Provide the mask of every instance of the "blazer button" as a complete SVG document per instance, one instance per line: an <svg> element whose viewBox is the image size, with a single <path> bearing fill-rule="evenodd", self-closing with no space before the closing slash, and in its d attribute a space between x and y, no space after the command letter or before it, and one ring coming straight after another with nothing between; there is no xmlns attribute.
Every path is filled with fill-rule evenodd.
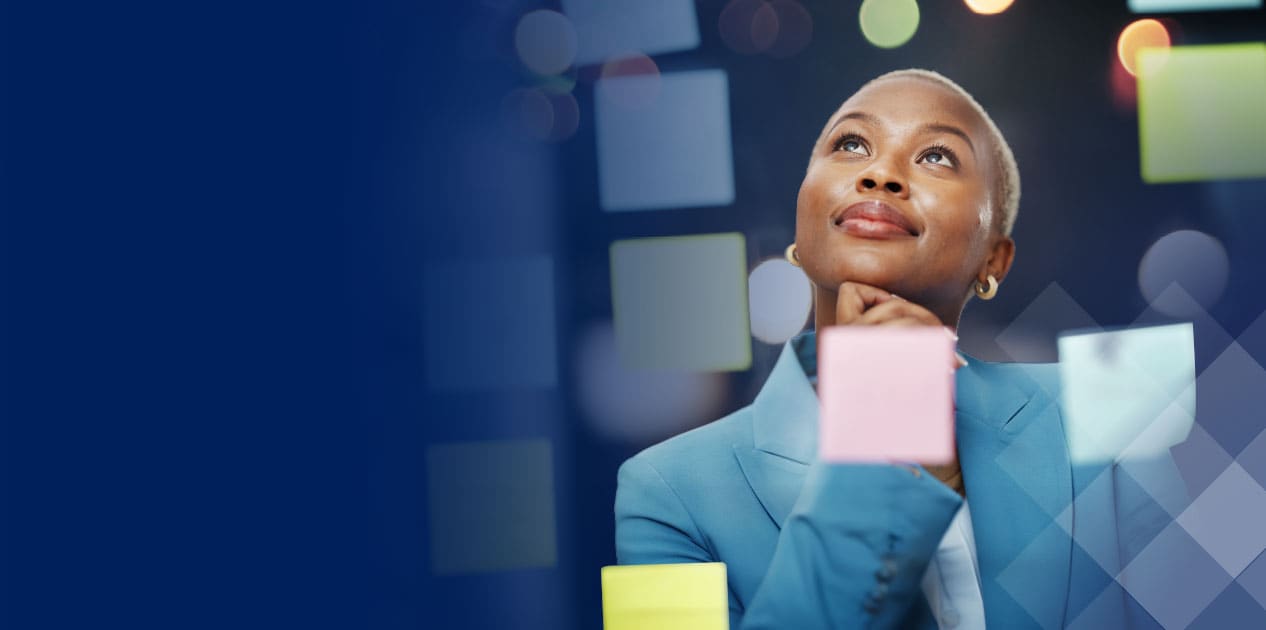
<svg viewBox="0 0 1266 630"><path fill-rule="evenodd" d="M896 562L890 559L885 559L881 567L875 573L877 579L881 581L887 581L894 577L896 573Z"/></svg>

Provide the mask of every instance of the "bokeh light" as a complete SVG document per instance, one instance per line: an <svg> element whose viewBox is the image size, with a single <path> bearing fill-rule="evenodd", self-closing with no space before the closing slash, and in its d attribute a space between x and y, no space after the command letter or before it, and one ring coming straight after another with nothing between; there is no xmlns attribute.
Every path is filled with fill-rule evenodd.
<svg viewBox="0 0 1266 630"><path fill-rule="evenodd" d="M715 419L728 392L727 381L720 373L673 370L642 370L625 368L619 356L614 329L610 321L591 325L577 338L574 370L579 407L591 428L606 439L633 444L650 444Z"/></svg>
<svg viewBox="0 0 1266 630"><path fill-rule="evenodd" d="M579 104L571 92L558 93L545 92L551 104L553 112L553 122L546 139L553 142L560 142L573 136L579 127L580 117Z"/></svg>
<svg viewBox="0 0 1266 630"><path fill-rule="evenodd" d="M1171 40L1169 33L1165 27L1160 21L1148 18L1135 21L1125 27L1119 36L1117 45L1118 57L1124 68L1132 75L1138 76L1138 63L1137 56L1139 51L1144 48L1166 48L1170 46Z"/></svg>
<svg viewBox="0 0 1266 630"><path fill-rule="evenodd" d="M779 27L778 16L770 2L762 2L760 6L755 12L751 26L751 33L754 46L760 51L764 51L770 48L778 37Z"/></svg>
<svg viewBox="0 0 1266 630"><path fill-rule="evenodd" d="M534 140L557 142L571 137L579 127L580 112L578 103L571 92L557 92L540 88L521 88L511 92L503 99L501 110L504 123L514 132Z"/></svg>
<svg viewBox="0 0 1266 630"><path fill-rule="evenodd" d="M975 13L987 15L997 14L1003 12L1013 4L1014 0L965 0L966 5Z"/></svg>
<svg viewBox="0 0 1266 630"><path fill-rule="evenodd" d="M812 306L811 284L802 270L781 259L770 259L759 264L749 275L749 307L752 335L761 341L772 344L782 344L804 329Z"/></svg>
<svg viewBox="0 0 1266 630"><path fill-rule="evenodd" d="M512 91L503 98L501 108L503 120L512 131L527 137L540 140L548 137L553 125L554 114L552 104L543 91L535 88L521 88Z"/></svg>
<svg viewBox="0 0 1266 630"><path fill-rule="evenodd" d="M767 51L769 55L779 59L792 57L806 48L812 39L813 23L811 15L803 5L795 0L772 0L771 5L777 17L778 29L777 38Z"/></svg>
<svg viewBox="0 0 1266 630"><path fill-rule="evenodd" d="M577 35L570 20L562 14L548 10L536 10L524 15L517 24L514 37L516 50L522 63L533 72L544 75L556 74L568 68L575 59L577 51Z"/></svg>
<svg viewBox="0 0 1266 630"><path fill-rule="evenodd" d="M1139 287L1145 299L1157 310L1174 317L1190 317L1196 314L1188 311L1194 306L1189 303L1163 299L1162 295L1171 284L1177 283L1206 311L1218 302L1227 284L1229 266L1226 252L1221 242L1212 236L1195 230L1179 230L1163 236L1150 247L1141 259L1138 275Z"/></svg>
<svg viewBox="0 0 1266 630"><path fill-rule="evenodd" d="M903 45L913 37L918 27L920 16L919 8L916 0L864 0L859 11L859 22L863 34L870 43L881 48L894 48Z"/></svg>
<svg viewBox="0 0 1266 630"><path fill-rule="evenodd" d="M651 106L657 99L660 93L662 83L659 69L654 60L644 54L629 52L612 59L603 64L599 78L604 87L599 91L603 99L613 104L632 109L639 109ZM613 79L637 79L635 80L611 80Z"/></svg>
<svg viewBox="0 0 1266 630"><path fill-rule="evenodd" d="M810 42L812 35L812 17L804 6L795 0L731 0L723 9L718 19L718 29L723 42L733 51L746 55L765 53L776 58L788 58L802 51Z"/></svg>
<svg viewBox="0 0 1266 630"><path fill-rule="evenodd" d="M718 28L722 41L732 50L740 54L749 55L761 52L772 44L772 39L764 42L764 47L758 43L757 31L767 31L771 23L775 37L778 29L777 15L766 0L731 0L722 10L718 19ZM763 26L757 25L764 22Z"/></svg>

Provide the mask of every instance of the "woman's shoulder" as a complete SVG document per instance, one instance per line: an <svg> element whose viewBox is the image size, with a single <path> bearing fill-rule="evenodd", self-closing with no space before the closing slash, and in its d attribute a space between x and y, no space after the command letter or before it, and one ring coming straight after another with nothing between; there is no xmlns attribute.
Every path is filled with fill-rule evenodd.
<svg viewBox="0 0 1266 630"><path fill-rule="evenodd" d="M625 464L636 463L647 464L667 478L695 474L700 470L715 469L735 465L733 447L743 445L750 446L752 442L751 406L747 405L719 419L709 422L646 448L629 459Z"/></svg>

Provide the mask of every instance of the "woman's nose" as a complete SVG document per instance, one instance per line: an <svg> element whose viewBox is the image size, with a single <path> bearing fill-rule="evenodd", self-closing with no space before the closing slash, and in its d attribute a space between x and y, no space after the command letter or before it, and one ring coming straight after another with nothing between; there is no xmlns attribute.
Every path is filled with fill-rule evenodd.
<svg viewBox="0 0 1266 630"><path fill-rule="evenodd" d="M885 169L870 169L860 174L856 183L857 192L870 192L881 188L901 198L908 198L908 187L903 178L893 171Z"/></svg>

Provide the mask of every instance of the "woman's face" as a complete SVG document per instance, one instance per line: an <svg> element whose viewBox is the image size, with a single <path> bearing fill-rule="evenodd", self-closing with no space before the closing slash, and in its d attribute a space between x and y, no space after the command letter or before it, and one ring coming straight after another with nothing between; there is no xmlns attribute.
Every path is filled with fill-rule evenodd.
<svg viewBox="0 0 1266 630"><path fill-rule="evenodd" d="M970 105L949 89L924 79L902 77L882 80L854 94L832 117L816 145L798 197L796 231L797 254L807 275L820 287L833 290L846 280L877 286L927 306L961 304L988 256L993 240L1004 238L997 231L991 206L994 172L991 141L986 126Z"/></svg>

